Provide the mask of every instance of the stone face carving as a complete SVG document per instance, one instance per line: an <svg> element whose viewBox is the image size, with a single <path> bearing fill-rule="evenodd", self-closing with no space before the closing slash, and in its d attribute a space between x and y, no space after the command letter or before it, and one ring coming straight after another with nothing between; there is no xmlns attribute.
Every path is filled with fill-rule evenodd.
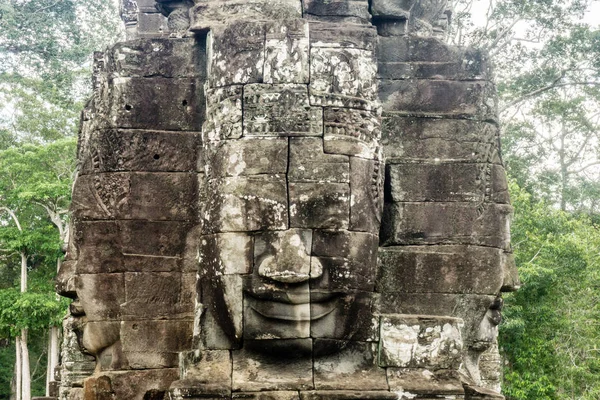
<svg viewBox="0 0 600 400"><path fill-rule="evenodd" d="M508 219L511 212L505 174L499 152L494 93L485 56L475 50L454 48L433 37L443 35L446 1L371 1L350 1L242 0L168 1L134 0L122 3L130 39L95 57L94 97L83 114L79 148L80 171L74 186L72 237L57 279L57 291L74 299L65 328L66 336L60 399L405 399L414 398L497 399L498 382L496 337L502 303L499 293L519 286L509 245ZM96 370L88 369L93 355Z"/></svg>

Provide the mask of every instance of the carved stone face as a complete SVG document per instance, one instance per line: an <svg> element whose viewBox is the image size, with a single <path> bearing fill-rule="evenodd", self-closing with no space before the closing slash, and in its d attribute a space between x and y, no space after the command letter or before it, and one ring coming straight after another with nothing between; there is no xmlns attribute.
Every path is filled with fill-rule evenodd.
<svg viewBox="0 0 600 400"><path fill-rule="evenodd" d="M382 196L380 192L379 117L376 108L375 62L372 51L323 43L309 51L308 22L296 19L293 23L241 24L213 34L209 41L213 71L219 71L221 58L234 67L239 62L239 74L233 68L213 76L212 88L207 89L207 118L203 130L207 197L200 253L201 303L208 307L201 323L205 347L214 349L243 347L266 351L284 348L302 353L327 353L343 347L344 343L371 325L371 299L374 286ZM255 51L257 59L274 52L271 63L255 71L252 34L259 31ZM247 83L254 74L266 74L261 79L274 83ZM266 28L266 42L259 35ZM244 38L237 50L235 41Z"/></svg>

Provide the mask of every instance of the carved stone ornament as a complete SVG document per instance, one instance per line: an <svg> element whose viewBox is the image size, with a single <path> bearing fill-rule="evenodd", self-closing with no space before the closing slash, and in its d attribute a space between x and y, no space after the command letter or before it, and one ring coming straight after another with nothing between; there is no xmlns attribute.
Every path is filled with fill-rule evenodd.
<svg viewBox="0 0 600 400"><path fill-rule="evenodd" d="M438 38L447 1L369 1L229 0L163 1L139 0L128 8L131 39L95 56L94 96L84 111L79 139L79 171L73 190L71 234L67 253L57 278L57 292L73 299L65 329L58 399L249 399L264 400L435 399L500 399L497 335L503 293L519 286L510 246L508 223L511 211L504 168L500 158L495 93L486 56L477 50L451 47Z"/></svg>

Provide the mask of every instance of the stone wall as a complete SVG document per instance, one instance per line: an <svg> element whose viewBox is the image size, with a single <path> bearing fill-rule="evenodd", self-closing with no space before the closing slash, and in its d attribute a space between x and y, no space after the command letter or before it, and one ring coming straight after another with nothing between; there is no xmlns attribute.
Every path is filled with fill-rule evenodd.
<svg viewBox="0 0 600 400"><path fill-rule="evenodd" d="M83 112L78 153L80 168L73 192L72 231L68 252L57 279L58 293L74 299L65 327L60 399L242 399L499 399L499 368L496 338L502 304L500 293L519 287L510 247L509 221L511 210L499 146L495 90L486 56L479 51L448 46L442 39L451 14L443 1L284 0L172 1L122 0L122 14L129 40L95 56L94 97Z"/></svg>

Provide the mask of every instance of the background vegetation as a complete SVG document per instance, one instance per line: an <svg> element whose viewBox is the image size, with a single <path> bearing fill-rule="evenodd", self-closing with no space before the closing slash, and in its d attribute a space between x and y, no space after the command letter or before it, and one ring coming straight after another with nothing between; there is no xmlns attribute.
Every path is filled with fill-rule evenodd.
<svg viewBox="0 0 600 400"><path fill-rule="evenodd" d="M514 207L513 244L523 286L519 292L506 296L505 320L501 328L500 343L505 362L504 394L511 400L600 399L600 55L600 30L590 22L590 6L600 11L597 0L457 0L449 40L457 45L471 45L487 49L496 66L496 79L500 96L504 154L511 181L511 194ZM9 399L15 364L15 340L25 327L28 331L33 395L44 395L48 329L59 322L66 305L54 295L52 281L61 252L61 229L66 223L72 177L75 170L76 132L79 112L90 92L91 53L114 41L121 31L114 2L103 0L0 0L0 399ZM25 255L29 283L27 293L19 291L21 255ZM19 218L20 230L10 213Z"/></svg>

